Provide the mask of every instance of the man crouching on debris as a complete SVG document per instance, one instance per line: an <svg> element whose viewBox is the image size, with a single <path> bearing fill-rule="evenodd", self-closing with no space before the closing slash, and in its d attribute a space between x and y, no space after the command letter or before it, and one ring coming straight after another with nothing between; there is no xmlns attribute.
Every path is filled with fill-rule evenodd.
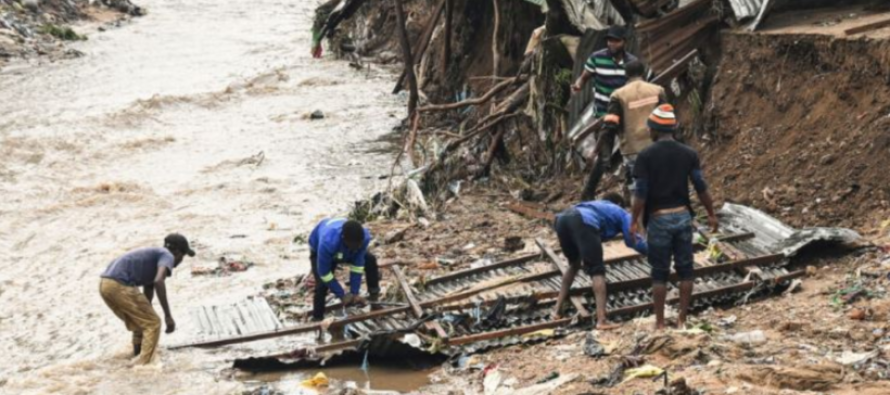
<svg viewBox="0 0 890 395"><path fill-rule="evenodd" d="M357 221L342 219L323 219L312 231L309 238L311 269L316 282L313 303L313 321L323 321L326 307L326 297L329 289L341 300L345 306L365 303L359 294L363 274L367 273L369 299L376 300L379 295L379 274L376 257L367 251L371 238L370 232ZM350 293L346 294L333 273L338 263L350 262Z"/></svg>
<svg viewBox="0 0 890 395"><path fill-rule="evenodd" d="M182 261L185 255L193 257L195 253L184 236L177 234L169 234L164 241L164 248L152 247L133 250L114 260L101 275L100 288L101 297L117 317L124 321L128 330L133 332L133 342L134 354L139 357L138 364L150 364L156 349L160 335L160 319L152 307L153 296L156 291L165 315L166 333L171 333L176 329L166 294L165 280ZM144 288L141 294L138 287Z"/></svg>
<svg viewBox="0 0 890 395"><path fill-rule="evenodd" d="M677 120L672 106L664 103L654 110L647 121L647 125L655 142L640 153L634 168L635 190L632 231L637 231L642 216L642 222L647 228L649 251L648 257L653 284L654 307L656 318L656 330L664 329L664 310L672 256L679 281L679 299L678 328L684 328L693 289L693 219L688 184L691 181L708 214L709 224L715 234L719 230L712 200L703 177L698 154L691 148L675 140L673 136L677 126Z"/></svg>
<svg viewBox="0 0 890 395"><path fill-rule="evenodd" d="M624 199L618 193L610 193L604 196L604 200L583 202L557 215L555 222L555 228L563 253L569 261L570 267L563 277L562 285L553 318L561 318L563 306L575 277L583 262L585 271L592 279L592 286L596 301L597 329L604 330L616 328L616 325L609 323L606 317L606 287L602 240L608 240L622 232L626 245L646 256L647 252L646 242L642 238L631 231L631 216L624 208Z"/></svg>

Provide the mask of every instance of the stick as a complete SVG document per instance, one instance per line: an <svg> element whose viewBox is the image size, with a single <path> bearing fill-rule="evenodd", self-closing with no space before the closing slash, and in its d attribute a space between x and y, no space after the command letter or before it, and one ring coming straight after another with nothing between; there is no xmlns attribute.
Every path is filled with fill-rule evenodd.
<svg viewBox="0 0 890 395"><path fill-rule="evenodd" d="M448 68L451 57L451 39L452 23L454 7L454 0L445 0L446 8L446 12L444 46L442 65L442 71L447 75Z"/></svg>
<svg viewBox="0 0 890 395"><path fill-rule="evenodd" d="M441 15L446 0L442 0L432 16L432 19L425 29L418 43L417 50L415 54L415 61L414 65L419 64L431 40L433 33ZM403 71L398 80L392 94L396 94L400 92L407 76L407 73Z"/></svg>
<svg viewBox="0 0 890 395"><path fill-rule="evenodd" d="M493 70L493 76L497 77L499 74L499 56L498 52L497 39L499 30L500 22L499 13L498 0L492 0L494 13L494 29L492 37Z"/></svg>
<svg viewBox="0 0 890 395"><path fill-rule="evenodd" d="M875 30L890 26L890 18L879 21L860 26L845 30L845 35L852 35L862 33L868 31Z"/></svg>
<svg viewBox="0 0 890 395"><path fill-rule="evenodd" d="M416 77L414 73L414 60L411 51L410 43L407 33L403 2L405 0L396 0L395 4L396 6L397 21L404 60L404 66L408 81L410 91L408 105L408 109L409 115L413 115L417 108L418 96L418 90Z"/></svg>
<svg viewBox="0 0 890 395"><path fill-rule="evenodd" d="M435 105L430 105L422 107L418 110L421 112L445 111L455 109L459 109L466 106L483 104L488 101L498 93L518 80L518 78L511 78L497 84L482 96L477 98L464 100L460 102L447 104Z"/></svg>

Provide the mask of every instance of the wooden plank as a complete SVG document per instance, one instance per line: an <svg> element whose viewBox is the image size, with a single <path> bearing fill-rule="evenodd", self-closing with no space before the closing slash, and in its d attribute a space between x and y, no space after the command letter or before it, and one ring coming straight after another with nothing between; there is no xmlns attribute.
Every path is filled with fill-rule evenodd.
<svg viewBox="0 0 890 395"><path fill-rule="evenodd" d="M563 276L565 276L569 269L568 265L564 262L548 247L544 243L541 239L537 238L536 237L535 242L543 252L557 267ZM570 300L582 318L586 319L590 317L590 314L584 306L583 299L580 297L571 297ZM582 275L579 270L578 275Z"/></svg>
<svg viewBox="0 0 890 395"><path fill-rule="evenodd" d="M328 344L316 347L302 347L289 352L270 355L262 358L289 359L299 359L307 355L312 351L316 353L320 353L334 351L349 348L357 347L361 344L362 340L351 340L333 343Z"/></svg>
<svg viewBox="0 0 890 395"><path fill-rule="evenodd" d="M482 333L459 337L448 340L449 345L455 346L493 339L503 337L521 335L534 332L541 330L554 328L569 325L572 321L572 317L536 324L496 331Z"/></svg>
<svg viewBox="0 0 890 395"><path fill-rule="evenodd" d="M512 202L506 205L509 210L521 215L534 219L544 220L550 222L554 220L556 214L541 211L536 208L529 205L518 202Z"/></svg>
<svg viewBox="0 0 890 395"><path fill-rule="evenodd" d="M436 284L453 280L488 271L523 264L538 259L542 258L542 254L531 254L510 259L485 266L457 271L428 280L425 284L428 285Z"/></svg>
<svg viewBox="0 0 890 395"><path fill-rule="evenodd" d="M409 303L413 313L416 318L422 318L423 314L422 308L420 307L400 266L396 265L391 267L392 272L394 273L402 291Z"/></svg>
<svg viewBox="0 0 890 395"><path fill-rule="evenodd" d="M890 17L879 21L856 27L845 30L845 35L852 35L874 30L880 29L886 27L890 27Z"/></svg>
<svg viewBox="0 0 890 395"><path fill-rule="evenodd" d="M401 289L409 303L415 318L419 319L423 319L423 311L418 302L400 266L397 265L392 267L392 269L400 285ZM437 321L429 321L424 325L429 329L435 332L441 338L448 338L448 334Z"/></svg>

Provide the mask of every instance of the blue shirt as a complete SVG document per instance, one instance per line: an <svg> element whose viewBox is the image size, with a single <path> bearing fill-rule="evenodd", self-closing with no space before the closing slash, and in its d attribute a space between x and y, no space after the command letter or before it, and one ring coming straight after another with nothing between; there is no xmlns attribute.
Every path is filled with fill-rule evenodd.
<svg viewBox="0 0 890 395"><path fill-rule="evenodd" d="M342 298L345 292L334 276L333 272L337 263L350 262L350 292L355 295L359 294L361 282L364 271L365 257L371 238L370 232L364 228L364 240L361 247L355 251L349 250L343 241L342 232L346 219L324 219L314 228L309 237L310 250L316 255L316 269L319 276L337 296Z"/></svg>
<svg viewBox="0 0 890 395"><path fill-rule="evenodd" d="M129 252L111 262L104 272L101 275L102 278L107 278L115 280L120 283L129 286L140 286L153 285L159 268L165 266L168 270L168 277L174 268L175 260L171 252L165 248L155 247L137 249Z"/></svg>
<svg viewBox="0 0 890 395"><path fill-rule="evenodd" d="M628 212L619 206L608 201L601 200L599 201L593 201L583 202L574 206L580 213L584 224L599 229L602 240L607 240L616 236L620 233L623 234L624 241L626 245L644 255L648 254L648 247L643 238L631 234L630 229L632 218Z"/></svg>

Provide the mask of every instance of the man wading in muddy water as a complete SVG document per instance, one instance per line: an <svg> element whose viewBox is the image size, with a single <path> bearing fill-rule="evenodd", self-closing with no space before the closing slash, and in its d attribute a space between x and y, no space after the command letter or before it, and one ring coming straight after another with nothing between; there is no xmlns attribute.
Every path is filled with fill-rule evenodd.
<svg viewBox="0 0 890 395"><path fill-rule="evenodd" d="M133 332L133 342L134 354L139 357L138 364L148 364L152 359L158 344L160 333L160 320L151 305L155 290L165 315L166 333L172 333L175 329L175 323L170 310L166 292L165 281L172 273L173 269L181 263L185 255L193 257L195 253L184 236L177 234L170 234L165 239L163 248L153 247L134 250L127 253L111 262L101 276L100 293L105 302L115 315L124 321L128 330ZM142 287L141 293L138 287Z"/></svg>
<svg viewBox="0 0 890 395"><path fill-rule="evenodd" d="M342 219L323 219L312 231L309 238L311 270L315 280L315 289L313 303L313 321L320 321L324 318L326 307L326 297L329 289L342 301L344 306L365 303L359 294L363 275L367 271L367 285L370 301L376 301L379 295L379 274L376 257L367 251L371 238L370 232L357 221ZM350 263L350 293L346 293L334 275L334 271L339 263Z"/></svg>
<svg viewBox="0 0 890 395"><path fill-rule="evenodd" d="M554 226L563 252L571 265L563 278L562 285L553 316L556 320L562 316L562 308L572 284L583 262L584 270L591 278L596 303L597 329L603 330L616 328L616 325L609 323L606 317L606 293L605 268L603 256L602 240L608 240L620 233L624 236L625 244L646 256L647 247L642 238L631 231L631 215L623 208L624 200L619 194L612 193L605 195L604 200L581 203L557 215Z"/></svg>
<svg viewBox="0 0 890 395"><path fill-rule="evenodd" d="M635 56L625 51L626 33L624 26L611 26L607 32L607 48L593 53L586 62L584 71L572 87L574 93L580 92L590 79L594 78L594 102L596 118L601 118L607 114L610 98L613 92L623 87L628 81L625 71L626 64L638 60ZM581 197L582 201L590 200L594 198L599 183L604 173L610 169L614 138L606 139L604 135L604 130L600 129L597 136L599 150L594 152L595 160Z"/></svg>
<svg viewBox="0 0 890 395"><path fill-rule="evenodd" d="M648 118L647 125L655 142L638 155L634 171L635 183L632 232L636 232L641 219L647 228L649 252L648 256L653 284L653 296L657 330L665 329L664 310L672 256L675 269L680 280L680 302L677 327L683 329L693 289L693 217L688 186L690 180L708 214L708 221L713 233L718 232L718 224L709 192L702 173L698 154L691 148L674 140L673 135L677 127L677 120L672 105L665 104L657 107Z"/></svg>

